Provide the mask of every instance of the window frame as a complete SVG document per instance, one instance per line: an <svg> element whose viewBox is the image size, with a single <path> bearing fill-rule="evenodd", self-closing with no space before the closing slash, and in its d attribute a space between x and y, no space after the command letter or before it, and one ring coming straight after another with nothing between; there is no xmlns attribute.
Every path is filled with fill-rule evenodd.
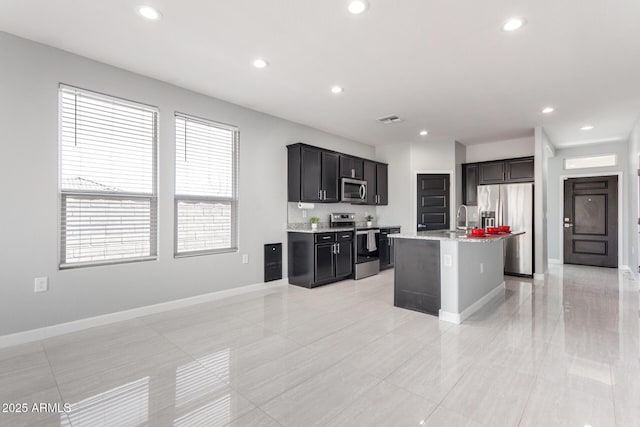
<svg viewBox="0 0 640 427"><path fill-rule="evenodd" d="M193 115L175 111L174 116L174 205L174 258L182 258L211 255L229 253L237 253L239 250L239 214L239 176L240 142L240 131L238 126L231 125L207 119ZM226 130L233 132L232 171L232 197L192 196L179 195L177 192L177 182L178 178L177 167L177 148L178 144L177 135L177 120L184 119L186 127L186 122L190 121ZM229 203L231 208L231 246L227 248L195 250L178 252L178 206L180 202L209 202L214 203L218 202Z"/></svg>
<svg viewBox="0 0 640 427"><path fill-rule="evenodd" d="M58 83L58 154L57 205L58 267L59 271L80 268L141 262L157 260L159 255L159 207L158 192L159 144L160 112L158 107L103 93L63 83ZM63 174L62 160L63 144L63 128L62 124L63 108L63 92L75 92L99 99L149 111L153 113L154 119L152 149L152 194L129 192L123 192L63 190L62 180ZM67 241L64 222L65 201L69 197L73 198L95 200L113 199L127 201L149 200L150 222L149 255L104 260L100 261L85 261L68 263L66 257Z"/></svg>

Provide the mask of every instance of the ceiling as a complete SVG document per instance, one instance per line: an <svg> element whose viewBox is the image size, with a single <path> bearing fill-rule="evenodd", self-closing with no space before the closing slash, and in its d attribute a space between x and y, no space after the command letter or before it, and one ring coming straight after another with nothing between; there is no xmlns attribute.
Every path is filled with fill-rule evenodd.
<svg viewBox="0 0 640 427"><path fill-rule="evenodd" d="M531 135L534 127L543 126L556 146L626 139L640 114L640 1L630 0L369 0L370 9L361 15L348 14L345 0L147 0L163 14L161 21L145 21L135 11L144 0L4 0L0 2L0 30L14 34L241 105L372 145L451 138L468 145ZM528 24L512 34L501 30L502 23L511 16L524 16ZM383 125L374 119L393 114L405 119L401 124ZM266 58L271 66L256 70L251 64L256 57ZM552 105L557 111L549 116L540 113L541 107ZM346 91L334 96L329 89L339 83ZM578 129L588 123L596 127L589 132ZM430 130L427 138L417 135L422 128Z"/></svg>

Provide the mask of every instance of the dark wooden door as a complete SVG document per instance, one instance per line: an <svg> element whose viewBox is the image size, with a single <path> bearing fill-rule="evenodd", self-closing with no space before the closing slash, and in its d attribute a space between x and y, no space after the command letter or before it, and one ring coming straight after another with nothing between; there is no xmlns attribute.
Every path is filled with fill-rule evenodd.
<svg viewBox="0 0 640 427"><path fill-rule="evenodd" d="M321 185L323 192L323 201L332 202L338 202L339 198L339 158L338 154L327 152L322 152L321 155L322 162L321 173Z"/></svg>
<svg viewBox="0 0 640 427"><path fill-rule="evenodd" d="M478 175L478 164L469 164L467 165L463 165L463 202L465 205L476 206L477 204L477 197Z"/></svg>
<svg viewBox="0 0 640 427"><path fill-rule="evenodd" d="M483 185L503 183L505 180L505 161L496 161L498 162L480 163L479 166L479 184Z"/></svg>
<svg viewBox="0 0 640 427"><path fill-rule="evenodd" d="M575 178L565 180L564 189L564 216L563 220L564 262L568 264L575 264L617 268L618 264L618 181L617 176Z"/></svg>
<svg viewBox="0 0 640 427"><path fill-rule="evenodd" d="M335 271L335 276L338 277L347 276L352 274L353 266L354 263L353 258L353 243L351 239L347 241L342 241L337 243L337 248Z"/></svg>
<svg viewBox="0 0 640 427"><path fill-rule="evenodd" d="M335 277L334 270L334 243L329 243L325 244L315 244L315 283L331 279Z"/></svg>
<svg viewBox="0 0 640 427"><path fill-rule="evenodd" d="M301 147L301 200L304 201L311 202L320 201L321 179L321 153L319 150L307 147Z"/></svg>
<svg viewBox="0 0 640 427"><path fill-rule="evenodd" d="M377 173L377 164L373 162L367 161L365 159L363 169L364 167L364 179L367 183L367 189L366 204L371 205L376 205L377 195L376 181Z"/></svg>
<svg viewBox="0 0 640 427"><path fill-rule="evenodd" d="M450 176L447 174L419 174L417 177L417 230L420 231L450 229Z"/></svg>
<svg viewBox="0 0 640 427"><path fill-rule="evenodd" d="M388 165L384 164L376 164L376 186L378 197L377 204L382 205L388 205Z"/></svg>

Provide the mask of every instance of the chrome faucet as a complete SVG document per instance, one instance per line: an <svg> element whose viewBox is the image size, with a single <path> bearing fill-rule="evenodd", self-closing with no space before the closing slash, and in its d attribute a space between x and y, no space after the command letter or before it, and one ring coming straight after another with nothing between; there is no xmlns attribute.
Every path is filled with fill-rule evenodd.
<svg viewBox="0 0 640 427"><path fill-rule="evenodd" d="M456 215L456 224L458 229L462 229L467 230L469 229L469 222L468 207L463 204L458 207L458 209ZM459 225L460 221L459 220L462 208L464 208L465 214L465 223L464 227L463 227Z"/></svg>

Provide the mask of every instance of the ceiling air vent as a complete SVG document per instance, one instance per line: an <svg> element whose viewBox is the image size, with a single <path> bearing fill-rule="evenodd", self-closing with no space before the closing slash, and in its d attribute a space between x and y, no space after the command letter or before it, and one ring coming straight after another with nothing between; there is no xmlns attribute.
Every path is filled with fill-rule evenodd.
<svg viewBox="0 0 640 427"><path fill-rule="evenodd" d="M384 124L392 124L402 122L402 119L395 115L389 115L391 116L387 116L381 117L377 119L376 120Z"/></svg>

